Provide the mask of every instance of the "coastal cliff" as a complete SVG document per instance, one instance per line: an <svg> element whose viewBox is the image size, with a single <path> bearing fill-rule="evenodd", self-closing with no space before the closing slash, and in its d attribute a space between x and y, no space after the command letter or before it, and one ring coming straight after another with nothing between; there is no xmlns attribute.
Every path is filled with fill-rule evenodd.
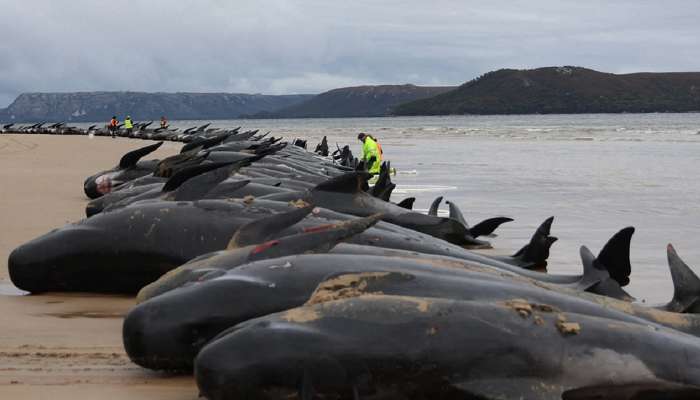
<svg viewBox="0 0 700 400"><path fill-rule="evenodd" d="M155 120L164 115L171 119L228 119L237 118L244 114L256 113L262 111L271 111L286 107L311 98L314 95L276 95L213 93L154 93L132 92L77 92L73 93L25 93L18 96L15 101L5 109L0 109L0 121L13 122L71 121L76 122L108 121L114 114L122 118L126 115L131 115L134 120Z"/></svg>

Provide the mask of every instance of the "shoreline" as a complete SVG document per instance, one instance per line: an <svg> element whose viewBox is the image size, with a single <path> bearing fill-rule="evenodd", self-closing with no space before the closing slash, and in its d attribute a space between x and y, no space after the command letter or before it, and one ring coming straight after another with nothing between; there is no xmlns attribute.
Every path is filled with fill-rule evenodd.
<svg viewBox="0 0 700 400"><path fill-rule="evenodd" d="M37 295L22 295L10 282L7 270L7 258L14 248L59 226L84 218L84 207L88 200L81 191L84 178L116 164L124 153L150 143L145 141L117 138L50 135L20 135L2 134L0 138L0 181L4 185L0 200L0 220L5 221L0 237L0 256L4 265L0 270L0 351L0 398L27 399L62 399L91 398L129 399L196 399L198 392L191 376L160 373L147 370L132 363L124 352L121 336L122 317L135 303L135 297L76 293L49 293ZM161 158L178 152L181 144L166 142L152 157Z"/></svg>

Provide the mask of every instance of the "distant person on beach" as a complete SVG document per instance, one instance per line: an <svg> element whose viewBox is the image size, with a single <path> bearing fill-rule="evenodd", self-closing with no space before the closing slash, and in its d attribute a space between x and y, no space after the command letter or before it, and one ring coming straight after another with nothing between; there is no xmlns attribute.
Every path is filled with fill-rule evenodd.
<svg viewBox="0 0 700 400"><path fill-rule="evenodd" d="M108 128L111 134L112 138L115 138L116 131L119 124L119 122L116 116L113 116L108 126Z"/></svg>
<svg viewBox="0 0 700 400"><path fill-rule="evenodd" d="M127 116L124 121L124 128L126 129L128 137L129 136L131 136L133 129L133 123L130 116Z"/></svg>
<svg viewBox="0 0 700 400"><path fill-rule="evenodd" d="M160 123L160 127L163 129L167 128L168 124L168 122L165 116L161 116Z"/></svg>
<svg viewBox="0 0 700 400"><path fill-rule="evenodd" d="M367 169L370 174L378 174L380 171L382 156L377 143L371 136L363 132L358 135L358 139L363 143L362 154L361 158L365 163Z"/></svg>

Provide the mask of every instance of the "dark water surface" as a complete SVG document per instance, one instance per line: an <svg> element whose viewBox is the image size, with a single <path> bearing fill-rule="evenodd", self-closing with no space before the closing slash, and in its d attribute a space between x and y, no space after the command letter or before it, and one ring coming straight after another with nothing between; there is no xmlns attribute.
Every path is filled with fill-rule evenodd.
<svg viewBox="0 0 700 400"><path fill-rule="evenodd" d="M696 176L700 165L700 113L685 114L419 117L397 118L267 120L242 120L216 121L212 126L254 128L291 138L308 138L311 149L326 134L330 144L351 144L354 153L361 150L356 134L362 130L376 135L382 143L386 158L397 168L395 202L409 196L417 196L416 209L426 209L434 197L441 195L459 205L471 224L492 216L510 216L516 220L502 226L491 240L498 253L514 252L526 242L540 222L551 215L555 216L552 234L560 238L552 247L549 272L580 273L579 247L584 244L597 253L612 234L626 226L636 226L631 255L633 271L629 291L641 301L664 302L671 298L672 287L666 259L666 243L673 243L679 253L691 267L700 266L700 185ZM199 121L174 121L173 125L187 127L203 123Z"/></svg>

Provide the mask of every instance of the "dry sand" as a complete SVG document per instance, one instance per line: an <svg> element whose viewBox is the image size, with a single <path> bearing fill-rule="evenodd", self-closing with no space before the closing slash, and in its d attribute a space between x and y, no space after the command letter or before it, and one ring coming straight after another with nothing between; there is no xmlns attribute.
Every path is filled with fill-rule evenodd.
<svg viewBox="0 0 700 400"><path fill-rule="evenodd" d="M66 223L83 218L86 201L82 188L83 178L116 165L123 153L148 144L148 142L118 138L91 138L80 136L19 135L0 135L0 219L2 226L0 233L0 258L3 266L0 270L0 399L197 399L197 389L191 377L155 373L141 368L130 362L123 349L121 337L122 318L135 301L130 297L77 294L51 294L24 296L13 294L6 266L8 255L17 246ZM176 153L182 145L167 142L151 156L160 158Z"/></svg>

